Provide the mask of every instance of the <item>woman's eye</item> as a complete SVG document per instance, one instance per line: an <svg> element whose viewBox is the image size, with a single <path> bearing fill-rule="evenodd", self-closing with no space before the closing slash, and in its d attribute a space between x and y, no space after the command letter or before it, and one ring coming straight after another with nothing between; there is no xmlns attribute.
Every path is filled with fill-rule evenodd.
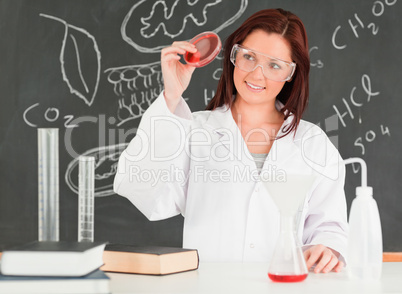
<svg viewBox="0 0 402 294"><path fill-rule="evenodd" d="M255 59L252 55L248 54L243 54L243 58L249 61L254 61Z"/></svg>
<svg viewBox="0 0 402 294"><path fill-rule="evenodd" d="M274 62L270 62L269 65L270 68L277 70L281 69L280 65L278 65L278 64Z"/></svg>

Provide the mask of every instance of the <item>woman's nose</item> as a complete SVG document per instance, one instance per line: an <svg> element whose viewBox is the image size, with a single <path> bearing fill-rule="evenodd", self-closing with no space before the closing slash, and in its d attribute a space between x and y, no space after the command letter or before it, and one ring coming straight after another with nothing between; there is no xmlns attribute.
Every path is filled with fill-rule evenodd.
<svg viewBox="0 0 402 294"><path fill-rule="evenodd" d="M253 77L257 79L263 79L265 78L264 73L263 66L259 64L258 64L250 74L252 74Z"/></svg>

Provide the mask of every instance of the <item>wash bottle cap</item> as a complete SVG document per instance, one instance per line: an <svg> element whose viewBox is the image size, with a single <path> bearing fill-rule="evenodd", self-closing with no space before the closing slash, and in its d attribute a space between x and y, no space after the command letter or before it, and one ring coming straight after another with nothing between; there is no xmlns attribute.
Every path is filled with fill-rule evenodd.
<svg viewBox="0 0 402 294"><path fill-rule="evenodd" d="M373 188L369 186L364 186L366 187L360 186L358 187L356 187L356 196L373 196Z"/></svg>
<svg viewBox="0 0 402 294"><path fill-rule="evenodd" d="M188 64L195 67L202 67L212 62L219 53L222 47L221 41L219 37L216 33L208 31L200 34L191 39L189 42L195 45L197 52L193 53L187 52L184 57L185 62Z"/></svg>

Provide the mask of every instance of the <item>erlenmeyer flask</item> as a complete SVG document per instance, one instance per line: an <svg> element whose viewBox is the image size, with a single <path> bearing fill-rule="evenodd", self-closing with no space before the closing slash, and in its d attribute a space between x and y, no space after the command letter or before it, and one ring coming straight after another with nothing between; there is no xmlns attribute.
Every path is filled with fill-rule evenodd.
<svg viewBox="0 0 402 294"><path fill-rule="evenodd" d="M281 217L280 222L280 233L274 253L269 268L268 275L273 281L280 282L299 282L304 280L307 276L308 272L306 264L299 239L297 238L295 226L295 219L298 208L304 201L306 194L313 184L315 177L312 175L287 175L285 180L280 181L264 180L262 177L262 182L279 209Z"/></svg>
<svg viewBox="0 0 402 294"><path fill-rule="evenodd" d="M295 215L283 214L281 212L280 229L280 233L272 259L269 268L268 275L271 280L278 282L297 282L302 281L308 276L308 272L305 260L301 249L301 245L296 235L295 224Z"/></svg>

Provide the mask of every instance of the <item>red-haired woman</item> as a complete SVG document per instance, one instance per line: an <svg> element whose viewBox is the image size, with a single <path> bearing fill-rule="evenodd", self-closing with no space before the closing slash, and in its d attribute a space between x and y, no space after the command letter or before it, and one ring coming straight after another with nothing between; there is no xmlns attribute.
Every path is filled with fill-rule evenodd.
<svg viewBox="0 0 402 294"><path fill-rule="evenodd" d="M278 238L280 214L276 205L260 180L285 181L288 175L314 175L314 181L297 213L297 232L303 247L308 269L315 265L315 272L339 271L343 268L347 236L346 202L343 188L345 172L339 153L319 127L300 119L307 105L309 90L309 49L304 25L296 15L281 9L266 9L253 14L233 33L228 37L224 45L223 71L215 96L204 111L192 113L182 96L189 84L195 68L180 62L180 55L197 52L195 46L187 42L176 42L161 51L161 63L165 89L144 114L135 137L120 158L114 185L115 192L126 197L150 220L160 220L180 214L184 215L183 247L198 249L201 261L254 261L269 262Z"/></svg>

